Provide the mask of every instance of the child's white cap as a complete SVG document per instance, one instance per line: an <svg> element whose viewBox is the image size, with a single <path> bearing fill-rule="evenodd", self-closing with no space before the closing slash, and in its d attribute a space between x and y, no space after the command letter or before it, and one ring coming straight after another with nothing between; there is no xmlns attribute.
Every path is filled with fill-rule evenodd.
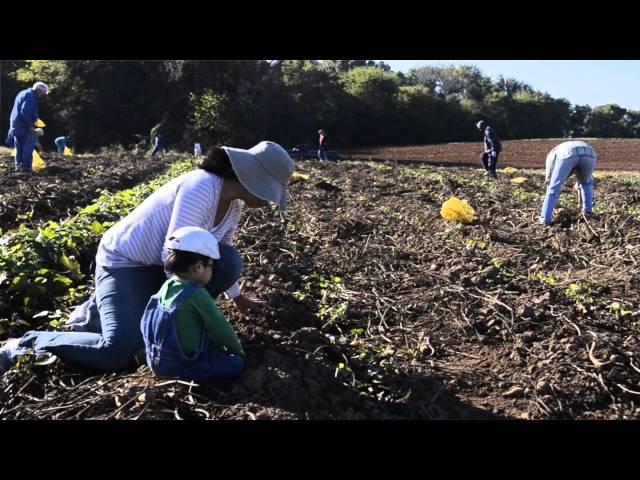
<svg viewBox="0 0 640 480"><path fill-rule="evenodd" d="M185 251L197 253L213 259L220 259L220 254L217 239L209 232L199 227L191 226L186 226L178 229L168 236L166 246L169 249Z"/></svg>

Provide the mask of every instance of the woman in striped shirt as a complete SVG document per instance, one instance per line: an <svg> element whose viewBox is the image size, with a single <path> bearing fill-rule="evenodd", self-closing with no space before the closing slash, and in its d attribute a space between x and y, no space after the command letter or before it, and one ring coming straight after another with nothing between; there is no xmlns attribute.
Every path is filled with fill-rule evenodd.
<svg viewBox="0 0 640 480"><path fill-rule="evenodd" d="M167 235L184 226L196 226L211 232L219 242L221 256L216 274L205 287L214 298L224 292L244 314L263 310L264 305L243 295L238 282L243 266L240 256L232 244L243 206L251 208L262 207L271 202L277 204L282 211L286 208L286 189L288 180L294 170L293 162L285 150L276 143L264 141L248 150L226 147L214 148L196 169L172 180L151 195L131 213L108 230L101 240L96 257L95 288L95 303L99 319L92 331L56 332L31 331L25 334L21 339L10 341L0 350L0 371L17 356L31 348L37 353L51 353L66 361L104 371L123 370L131 366L134 355L144 347L140 329L140 320L149 298L156 293L167 277L162 267L167 251L165 244Z"/></svg>

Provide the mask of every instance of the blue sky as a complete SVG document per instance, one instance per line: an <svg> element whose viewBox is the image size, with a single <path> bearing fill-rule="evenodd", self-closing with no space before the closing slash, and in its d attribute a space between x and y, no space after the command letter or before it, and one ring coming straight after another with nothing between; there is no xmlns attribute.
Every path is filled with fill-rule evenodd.
<svg viewBox="0 0 640 480"><path fill-rule="evenodd" d="M395 71L407 72L409 69L425 65L475 65L486 75L495 80L501 74L505 77L511 77L531 85L534 89L545 92L556 98L565 98L573 104L587 104L593 106L615 103L627 109L640 110L640 60L383 60Z"/></svg>

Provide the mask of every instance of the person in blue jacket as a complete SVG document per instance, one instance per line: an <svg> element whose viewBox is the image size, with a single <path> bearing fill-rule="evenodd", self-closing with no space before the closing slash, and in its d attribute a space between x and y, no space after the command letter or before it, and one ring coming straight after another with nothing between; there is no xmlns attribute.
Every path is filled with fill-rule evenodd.
<svg viewBox="0 0 640 480"><path fill-rule="evenodd" d="M20 172L31 173L33 153L37 141L36 136L36 128L35 124L38 119L38 110L37 99L42 97L48 94L49 90L48 86L42 82L37 82L31 87L19 92L15 99L12 111L10 117L10 126L7 137L7 144L12 147L16 147L15 166L16 172Z"/></svg>
<svg viewBox="0 0 640 480"><path fill-rule="evenodd" d="M64 151L64 150L67 145L68 138L64 136L60 136L55 139L54 142L56 146L58 153L58 154L63 155Z"/></svg>

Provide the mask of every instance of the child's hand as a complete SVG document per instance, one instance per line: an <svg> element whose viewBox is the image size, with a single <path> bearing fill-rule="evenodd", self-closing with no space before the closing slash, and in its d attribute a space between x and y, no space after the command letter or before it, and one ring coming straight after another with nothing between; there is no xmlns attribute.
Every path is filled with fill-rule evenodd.
<svg viewBox="0 0 640 480"><path fill-rule="evenodd" d="M237 297L233 299L237 307L242 314L247 315L252 312L257 313L264 313L266 306L263 302L252 300L248 298L241 294Z"/></svg>

